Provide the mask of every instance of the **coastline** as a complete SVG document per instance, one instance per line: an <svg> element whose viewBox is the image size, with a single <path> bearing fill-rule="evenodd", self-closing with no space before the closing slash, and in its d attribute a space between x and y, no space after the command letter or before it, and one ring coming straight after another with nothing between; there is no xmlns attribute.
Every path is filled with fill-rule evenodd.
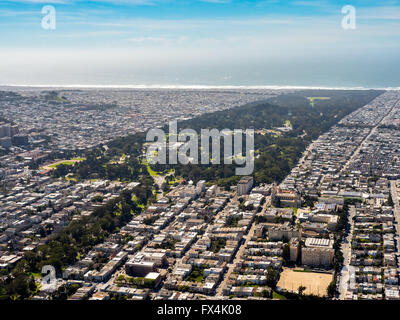
<svg viewBox="0 0 400 320"><path fill-rule="evenodd" d="M182 90L380 90L395 91L400 90L400 87L330 87L308 86L283 86L261 85L247 86L225 85L216 86L210 85L157 85L159 84L151 85L115 85L71 84L56 85L40 84L0 84L0 89L22 89L26 88L33 89L44 89L48 88L53 89L137 89L144 90L148 89L155 90L153 89Z"/></svg>

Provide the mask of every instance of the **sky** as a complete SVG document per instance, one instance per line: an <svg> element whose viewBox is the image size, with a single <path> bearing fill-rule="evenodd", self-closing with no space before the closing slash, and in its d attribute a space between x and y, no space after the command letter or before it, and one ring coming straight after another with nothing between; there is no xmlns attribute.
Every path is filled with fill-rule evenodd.
<svg viewBox="0 0 400 320"><path fill-rule="evenodd" d="M261 86L370 87L400 87L400 1L384 0L352 0L342 1L320 0L191 0L114 0L92 1L66 0L0 0L0 85L112 85ZM342 8L348 4L355 8L355 29L344 29L341 22L347 13L342 13ZM55 10L55 29L43 29L42 22L46 15L42 10L44 6L53 6Z"/></svg>

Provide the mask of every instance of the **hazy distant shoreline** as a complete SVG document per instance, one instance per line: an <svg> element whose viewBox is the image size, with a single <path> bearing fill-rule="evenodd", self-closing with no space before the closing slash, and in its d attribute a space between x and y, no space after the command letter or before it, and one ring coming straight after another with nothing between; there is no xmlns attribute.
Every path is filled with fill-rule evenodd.
<svg viewBox="0 0 400 320"><path fill-rule="evenodd" d="M26 88L33 89L47 89L45 88L54 89L158 89L181 90L216 90L214 89L223 90L373 90L400 90L400 87L340 87L306 86L287 86L265 85L242 86L234 85L91 85L75 84L71 85L67 84L63 85L49 85L45 84L37 85L26 85L10 84L8 85L4 84L0 85L0 89L22 89Z"/></svg>

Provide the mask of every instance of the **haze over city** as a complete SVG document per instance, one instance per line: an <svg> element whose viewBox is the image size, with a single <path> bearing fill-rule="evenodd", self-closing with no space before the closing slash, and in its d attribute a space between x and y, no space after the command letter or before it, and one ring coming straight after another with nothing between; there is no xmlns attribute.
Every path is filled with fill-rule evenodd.
<svg viewBox="0 0 400 320"><path fill-rule="evenodd" d="M0 2L0 84L5 85L212 85L238 85L344 87L399 87L396 76L400 71L398 52L400 44L400 1L351 1L356 10L356 30L346 30L342 28L342 8L349 2L324 0L320 1L235 1L186 1L160 0L118 1L30 0L4 1ZM43 5L53 5L56 11L56 30L46 30L40 25L44 16L41 12Z"/></svg>

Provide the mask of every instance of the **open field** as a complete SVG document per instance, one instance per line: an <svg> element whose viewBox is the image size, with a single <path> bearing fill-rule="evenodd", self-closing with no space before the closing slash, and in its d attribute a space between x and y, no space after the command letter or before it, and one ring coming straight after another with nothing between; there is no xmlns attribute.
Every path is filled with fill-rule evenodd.
<svg viewBox="0 0 400 320"><path fill-rule="evenodd" d="M61 165L68 165L70 166L74 164L75 162L76 161L69 160L68 161L64 161L49 165L48 167L51 168L55 168Z"/></svg>
<svg viewBox="0 0 400 320"><path fill-rule="evenodd" d="M293 127L291 121L290 120L286 120L284 123L285 128L286 127L288 127L292 128Z"/></svg>
<svg viewBox="0 0 400 320"><path fill-rule="evenodd" d="M333 275L326 273L319 273L310 271L302 272L300 269L299 272L294 270L295 269L284 268L284 271L281 273L279 282L278 283L278 287L282 288L288 291L292 291L297 292L298 288L302 286L306 287L305 294L312 294L321 296L325 296L327 292L327 288L330 283L333 279Z"/></svg>
<svg viewBox="0 0 400 320"><path fill-rule="evenodd" d="M65 160L57 161L57 162L47 165L40 169L46 170L49 170L57 168L57 166L62 165L73 165L78 162L85 160L84 158L73 158L75 159Z"/></svg>
<svg viewBox="0 0 400 320"><path fill-rule="evenodd" d="M145 165L150 176L154 178L155 177L162 175L162 173L161 172L157 172L151 169L150 165L149 164L146 159L143 159L142 164Z"/></svg>
<svg viewBox="0 0 400 320"><path fill-rule="evenodd" d="M331 98L329 97L308 97L307 98L310 102L310 104L313 108L315 105L315 100L328 100Z"/></svg>

